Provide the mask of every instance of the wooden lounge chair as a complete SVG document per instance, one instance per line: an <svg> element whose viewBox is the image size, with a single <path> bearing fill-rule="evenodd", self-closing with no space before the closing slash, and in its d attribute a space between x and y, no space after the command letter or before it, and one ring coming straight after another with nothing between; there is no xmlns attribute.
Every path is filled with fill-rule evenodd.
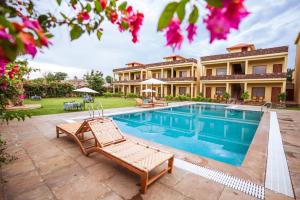
<svg viewBox="0 0 300 200"><path fill-rule="evenodd" d="M161 106L168 106L168 102L162 100L158 100L155 98L153 98L153 101L154 105Z"/></svg>
<svg viewBox="0 0 300 200"><path fill-rule="evenodd" d="M140 107L145 108L153 107L155 105L152 103L144 103L144 101L143 100L139 98L135 98L136 104L136 106Z"/></svg>
<svg viewBox="0 0 300 200"><path fill-rule="evenodd" d="M173 153L166 152L159 149L142 144L131 140L127 140L121 133L121 132L112 120L104 118L99 118L92 120L87 120L82 123L75 123L59 125L56 127L57 137L61 134L65 133L72 137L80 146L82 153L88 155L94 152L98 152L115 162L131 171L137 174L141 177L141 192L145 193L149 185L168 172L172 173L174 157ZM150 178L149 173L166 162L168 160L168 165L160 172ZM91 134L91 137L85 139L84 136L87 133ZM90 146L85 146L85 142L89 142Z"/></svg>

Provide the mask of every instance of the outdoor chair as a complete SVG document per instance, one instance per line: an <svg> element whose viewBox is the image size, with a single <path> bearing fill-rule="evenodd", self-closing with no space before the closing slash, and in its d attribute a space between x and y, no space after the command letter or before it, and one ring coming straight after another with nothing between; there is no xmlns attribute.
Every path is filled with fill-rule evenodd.
<svg viewBox="0 0 300 200"><path fill-rule="evenodd" d="M159 106L168 106L168 102L167 102L163 100L158 100L155 98L153 98L153 102L156 107L156 105Z"/></svg>
<svg viewBox="0 0 300 200"><path fill-rule="evenodd" d="M154 107L154 103L146 103L140 98L135 98L136 106L139 107L145 108Z"/></svg>
<svg viewBox="0 0 300 200"><path fill-rule="evenodd" d="M137 174L141 177L141 193L146 193L148 186L168 172L172 174L173 167L174 155L171 153L130 140L126 139L113 121L107 118L98 118L96 119L86 120L82 123L76 123L64 124L56 126L57 139L62 134L66 134L70 136L78 143L83 154L88 155L94 152L98 152L118 164ZM159 172L154 175L150 178L150 172L165 163L167 160L169 164ZM91 136L88 138L84 137L87 133ZM85 144L88 143L88 146Z"/></svg>

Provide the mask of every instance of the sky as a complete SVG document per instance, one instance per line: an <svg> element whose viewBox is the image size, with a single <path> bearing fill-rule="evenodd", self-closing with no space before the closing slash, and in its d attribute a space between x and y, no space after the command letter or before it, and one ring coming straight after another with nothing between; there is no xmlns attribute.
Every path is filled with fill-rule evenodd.
<svg viewBox="0 0 300 200"><path fill-rule="evenodd" d="M50 30L56 36L51 39L52 45L38 53L34 59L28 58L30 66L41 70L30 75L32 79L40 76L47 72L55 72L59 71L68 73L68 78L71 79L75 76L80 78L87 72L93 69L102 71L106 75L112 75L112 69L117 68L124 67L126 63L134 61L145 63L161 62L165 56L176 54L189 58L194 58L198 59L203 56L225 53L226 47L241 43L251 43L255 44L256 48L265 48L288 45L289 49L288 67L293 68L295 64L295 47L294 42L300 29L300 0L245 0L246 7L251 13L248 17L244 19L240 25L239 30L233 30L228 36L227 40L214 41L211 45L209 42L209 34L202 22L202 20L206 13L204 7L200 4L200 15L201 19L197 22L198 28L196 39L190 45L186 38L180 50L173 52L172 48L165 46L165 40L164 33L156 31L157 23L160 14L165 6L171 0L128 0L128 3L138 10L144 13L145 17L139 35L139 41L136 45L131 42L131 36L129 32L120 33L116 25L106 22L102 25L104 32L99 42L94 34L90 36L86 34L79 39L72 42L70 40L68 27L61 27ZM45 9L52 9L56 7L55 0L51 1L40 1L38 6L42 6Z"/></svg>

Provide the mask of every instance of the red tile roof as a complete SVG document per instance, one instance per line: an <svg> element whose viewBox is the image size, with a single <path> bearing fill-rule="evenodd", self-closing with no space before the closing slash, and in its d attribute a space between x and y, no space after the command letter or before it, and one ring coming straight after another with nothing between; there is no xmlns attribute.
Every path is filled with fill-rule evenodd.
<svg viewBox="0 0 300 200"><path fill-rule="evenodd" d="M126 65L136 65L134 64L139 65L144 65L144 64L137 62L134 61L134 62L127 63Z"/></svg>
<svg viewBox="0 0 300 200"><path fill-rule="evenodd" d="M226 47L227 50L231 49L235 49L245 47L253 46L254 48L254 44L241 43L227 48Z"/></svg>
<svg viewBox="0 0 300 200"><path fill-rule="evenodd" d="M186 59L178 60L162 62L146 64L142 66L127 67L121 68L113 69L113 72L123 71L124 70L141 69L149 68L154 67L168 65L178 64L185 63L197 63L197 60L193 58L190 58Z"/></svg>
<svg viewBox="0 0 300 200"><path fill-rule="evenodd" d="M201 61L219 60L224 59L234 58L243 57L255 56L262 55L272 54L277 53L281 53L288 52L288 46L280 46L282 47L277 47L261 49L258 49L250 51L241 52L222 54L214 55L210 56L206 56L200 57Z"/></svg>

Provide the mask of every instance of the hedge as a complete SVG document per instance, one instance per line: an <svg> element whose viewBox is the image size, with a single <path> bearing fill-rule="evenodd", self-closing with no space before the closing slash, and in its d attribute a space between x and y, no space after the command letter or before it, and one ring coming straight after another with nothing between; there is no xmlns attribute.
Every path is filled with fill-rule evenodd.
<svg viewBox="0 0 300 200"><path fill-rule="evenodd" d="M27 97L30 97L35 95L45 97L62 97L71 96L72 91L75 89L74 86L68 83L52 82L48 84L41 84L29 82L27 83L25 83L24 86L25 93Z"/></svg>

